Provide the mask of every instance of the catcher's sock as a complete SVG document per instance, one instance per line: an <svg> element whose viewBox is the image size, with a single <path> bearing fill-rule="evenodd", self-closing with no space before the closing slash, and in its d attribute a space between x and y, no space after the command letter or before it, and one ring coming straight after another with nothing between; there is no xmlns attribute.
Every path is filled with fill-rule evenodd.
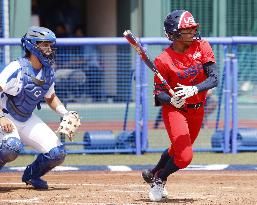
<svg viewBox="0 0 257 205"><path fill-rule="evenodd" d="M171 174L179 170L179 166L178 168L174 162L173 157L169 159L166 164L164 168L160 170L157 174L159 178L163 181L167 181L167 177Z"/></svg>
<svg viewBox="0 0 257 205"><path fill-rule="evenodd" d="M170 158L169 154L168 153L168 149L166 149L162 154L160 159L156 166L150 171L154 174L153 175L158 171L163 168L164 168L167 162Z"/></svg>

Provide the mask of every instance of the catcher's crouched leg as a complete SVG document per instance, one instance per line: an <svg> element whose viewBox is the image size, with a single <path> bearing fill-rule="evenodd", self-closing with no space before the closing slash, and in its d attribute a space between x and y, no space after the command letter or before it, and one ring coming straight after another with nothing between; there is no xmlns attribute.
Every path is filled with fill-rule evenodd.
<svg viewBox="0 0 257 205"><path fill-rule="evenodd" d="M30 165L27 166L22 177L22 181L33 186L36 189L48 189L48 185L46 181L45 181L39 178L44 175L52 169L57 166L63 163L64 159L65 159L66 153L63 145L62 145L51 149L48 153L44 154L39 154L35 161Z"/></svg>
<svg viewBox="0 0 257 205"><path fill-rule="evenodd" d="M7 163L15 160L22 149L23 146L22 145L21 141L17 138L13 137L9 137L8 139L2 141L2 144L0 146L0 169Z"/></svg>

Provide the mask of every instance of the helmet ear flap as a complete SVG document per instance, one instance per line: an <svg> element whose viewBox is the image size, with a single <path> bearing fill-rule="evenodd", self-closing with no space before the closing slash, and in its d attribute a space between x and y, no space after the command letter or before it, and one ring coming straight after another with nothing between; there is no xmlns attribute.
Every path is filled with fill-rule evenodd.
<svg viewBox="0 0 257 205"><path fill-rule="evenodd" d="M169 34L165 31L164 30L165 37L169 39L170 39L170 34Z"/></svg>
<svg viewBox="0 0 257 205"><path fill-rule="evenodd" d="M165 36L171 41L177 40L177 39L181 37L181 33L179 31L171 33L167 33L165 30Z"/></svg>
<svg viewBox="0 0 257 205"><path fill-rule="evenodd" d="M181 36L181 35L180 31L176 31L178 32L174 32L173 35L173 40L176 40L180 38Z"/></svg>

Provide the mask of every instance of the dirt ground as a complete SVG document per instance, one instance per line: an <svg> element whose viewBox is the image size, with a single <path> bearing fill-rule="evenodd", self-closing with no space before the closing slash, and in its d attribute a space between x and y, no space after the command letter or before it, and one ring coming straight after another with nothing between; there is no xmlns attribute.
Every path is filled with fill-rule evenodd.
<svg viewBox="0 0 257 205"><path fill-rule="evenodd" d="M105 172L101 171L97 172L88 171L86 172L51 172L44 177L48 182L50 189L45 191L35 190L21 182L21 172L13 173L0 173L0 204L40 204L99 205L127 205L138 204L142 205L149 204L157 204L159 203L149 201L148 196L148 192L149 186L140 178L140 172ZM226 205L257 205L257 171L180 171L169 178L166 187L169 193L169 197L158 204L177 204L211 205L215 204Z"/></svg>

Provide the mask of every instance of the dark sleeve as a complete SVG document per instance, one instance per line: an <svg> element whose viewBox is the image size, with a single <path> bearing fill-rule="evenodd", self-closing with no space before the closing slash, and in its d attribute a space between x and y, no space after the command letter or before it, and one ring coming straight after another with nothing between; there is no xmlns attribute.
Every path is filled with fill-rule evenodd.
<svg viewBox="0 0 257 205"><path fill-rule="evenodd" d="M155 104L156 106L166 104L170 104L171 101L171 97L165 92L159 92L159 93L155 95Z"/></svg>
<svg viewBox="0 0 257 205"><path fill-rule="evenodd" d="M211 88L217 87L218 83L218 72L216 66L216 64L212 62L207 62L209 63L205 63L203 66L204 71L207 76L207 79L201 83L196 85L197 89L198 87L198 92L200 92L206 90L213 89Z"/></svg>

